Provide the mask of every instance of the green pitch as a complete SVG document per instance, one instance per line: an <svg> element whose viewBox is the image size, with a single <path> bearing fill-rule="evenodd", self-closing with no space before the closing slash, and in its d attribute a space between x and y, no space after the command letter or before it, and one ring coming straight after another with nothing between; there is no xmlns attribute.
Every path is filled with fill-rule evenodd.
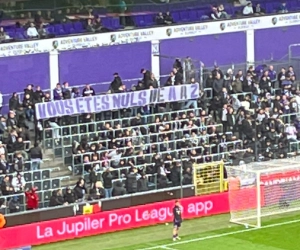
<svg viewBox="0 0 300 250"><path fill-rule="evenodd" d="M107 234L61 242L42 246L34 247L33 250L80 250L84 249L103 250L163 250L221 250L293 250L300 249L300 214L292 214L294 216L278 218L265 222L262 229L247 228L228 223L229 219L229 215L222 215L184 221L180 234L181 241L172 242L172 225L161 225Z"/></svg>

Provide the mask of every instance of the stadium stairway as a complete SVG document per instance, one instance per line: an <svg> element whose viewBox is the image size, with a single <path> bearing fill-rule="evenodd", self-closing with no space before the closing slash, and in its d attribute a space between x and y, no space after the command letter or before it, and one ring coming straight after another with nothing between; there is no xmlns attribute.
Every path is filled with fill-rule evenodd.
<svg viewBox="0 0 300 250"><path fill-rule="evenodd" d="M69 169L65 166L64 167L64 162L62 158L55 157L53 151L49 149L45 149L47 150L43 150L44 155L44 159L48 159L43 163L45 164L41 164L41 170L46 169L52 169L57 171L51 171L51 178L60 178L61 180L61 187L65 187L75 185L78 180L78 176L73 176Z"/></svg>
<svg viewBox="0 0 300 250"><path fill-rule="evenodd" d="M40 167L40 170L48 169L52 170L50 173L50 177L53 178L57 178L61 179L61 187L65 187L75 185L78 180L78 176L73 176L72 174L64 164L64 162L62 158L55 157L54 154L53 150L47 149L43 149L43 156L44 160ZM30 137L32 145L33 145L35 136L33 131L34 127L33 123L31 122L26 121L26 125L28 126L30 133Z"/></svg>

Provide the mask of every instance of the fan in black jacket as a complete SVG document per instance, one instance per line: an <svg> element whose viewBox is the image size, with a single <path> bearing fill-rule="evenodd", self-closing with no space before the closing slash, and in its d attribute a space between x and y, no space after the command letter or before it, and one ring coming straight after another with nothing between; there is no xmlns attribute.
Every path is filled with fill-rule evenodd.
<svg viewBox="0 0 300 250"><path fill-rule="evenodd" d="M137 191L140 192L148 191L148 181L147 176L143 173L142 172L141 177L138 181L137 184Z"/></svg>
<svg viewBox="0 0 300 250"><path fill-rule="evenodd" d="M231 108L228 109L227 118L227 127L229 132L233 132L233 134L236 130L236 122L235 115L233 113L233 109Z"/></svg>
<svg viewBox="0 0 300 250"><path fill-rule="evenodd" d="M122 182L121 181L117 181L116 183L115 181L115 185L113 189L112 195L113 197L118 196L124 195L126 194L126 190L123 186Z"/></svg>
<svg viewBox="0 0 300 250"><path fill-rule="evenodd" d="M110 85L110 89L113 93L119 90L119 89L122 85L122 80L119 75L118 73L114 73L114 78Z"/></svg>
<svg viewBox="0 0 300 250"><path fill-rule="evenodd" d="M62 195L62 191L60 188L59 190L53 191L52 194L51 199L50 197L49 207L52 207L64 205L64 199Z"/></svg>
<svg viewBox="0 0 300 250"><path fill-rule="evenodd" d="M26 118L29 120L33 119L34 111L34 107L33 98L28 94L26 94L23 101L23 106L25 110Z"/></svg>
<svg viewBox="0 0 300 250"><path fill-rule="evenodd" d="M151 77L151 73L150 71L145 69L141 69L141 73L143 74L143 82L145 86L148 86L148 82L150 81Z"/></svg>
<svg viewBox="0 0 300 250"><path fill-rule="evenodd" d="M20 104L19 102L19 98L17 93L15 91L12 96L9 100L9 108L12 112L12 110L16 110Z"/></svg>
<svg viewBox="0 0 300 250"><path fill-rule="evenodd" d="M31 100L33 97L34 92L33 89L34 86L32 84L28 84L26 88L24 90L24 96L29 95Z"/></svg>
<svg viewBox="0 0 300 250"><path fill-rule="evenodd" d="M45 96L43 92L40 87L41 86L36 86L36 90L33 94L33 97L34 103L40 103L44 100L43 99Z"/></svg>
<svg viewBox="0 0 300 250"><path fill-rule="evenodd" d="M18 127L18 122L14 111L10 111L8 117L6 121L6 125L8 129L8 130L13 129L19 128Z"/></svg>
<svg viewBox="0 0 300 250"><path fill-rule="evenodd" d="M80 178L76 185L74 189L74 193L75 193L76 200L80 201L83 200L87 192L85 185L85 180L82 178Z"/></svg>
<svg viewBox="0 0 300 250"><path fill-rule="evenodd" d="M68 187L66 190L66 192L64 196L64 202L65 202L69 204L75 203L76 201L75 193L74 193L72 189Z"/></svg>

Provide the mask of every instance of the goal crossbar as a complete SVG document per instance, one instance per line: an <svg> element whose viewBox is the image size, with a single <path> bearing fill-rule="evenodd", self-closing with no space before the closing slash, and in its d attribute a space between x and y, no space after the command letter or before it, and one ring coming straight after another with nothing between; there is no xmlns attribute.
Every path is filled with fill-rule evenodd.
<svg viewBox="0 0 300 250"><path fill-rule="evenodd" d="M289 160L285 159L281 161L275 160L274 160L266 162L262 162L253 164L254 166L259 167L266 167L263 169L247 169L246 168L245 173L263 173L267 174L269 172L281 172L288 169L299 168L299 173L300 171L300 161L298 162L294 160ZM239 166L232 166L231 169L237 170L241 171L241 167ZM281 164L294 164L292 165L280 166L276 166Z"/></svg>

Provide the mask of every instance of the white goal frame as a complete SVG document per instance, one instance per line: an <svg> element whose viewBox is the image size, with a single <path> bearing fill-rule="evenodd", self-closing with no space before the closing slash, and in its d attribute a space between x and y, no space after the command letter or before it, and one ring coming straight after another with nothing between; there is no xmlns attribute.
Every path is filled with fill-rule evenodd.
<svg viewBox="0 0 300 250"><path fill-rule="evenodd" d="M241 218L234 218L231 208L230 200L229 198L230 213L231 217L229 222L245 226L247 228L248 226L258 228L262 227L262 218L264 217L288 213L298 211L300 211L300 202L298 207L289 208L285 209L271 211L262 213L261 194L261 178L262 174L266 175L270 174L287 172L288 170L293 171L299 171L300 176L300 157L294 157L296 158L291 158L279 160L273 160L265 162L247 164L250 165L254 165L264 168L256 170L248 167L247 165L245 169L240 168L242 166L227 166L227 171L230 177L229 171L239 171L245 173L250 173L256 176L256 182L254 187L256 188L256 202L257 206L255 215L250 216ZM254 223L248 223L251 219ZM229 186L229 196L230 194L230 184ZM284 183L285 181L277 183Z"/></svg>

